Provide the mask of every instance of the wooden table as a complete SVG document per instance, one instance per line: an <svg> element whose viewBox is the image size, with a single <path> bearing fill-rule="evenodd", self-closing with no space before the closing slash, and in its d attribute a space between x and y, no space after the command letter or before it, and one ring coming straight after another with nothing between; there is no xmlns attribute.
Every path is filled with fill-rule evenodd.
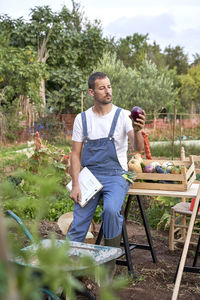
<svg viewBox="0 0 200 300"><path fill-rule="evenodd" d="M138 189L129 189L128 194L129 195L138 195L145 196L143 195L152 196L160 196L175 197L179 197L192 198L197 196L197 195L199 184L192 184L190 188L186 191L172 191L156 190Z"/></svg>
<svg viewBox="0 0 200 300"><path fill-rule="evenodd" d="M147 196L161 196L187 198L196 198L196 199L193 211L191 217L186 238L183 249L178 268L178 270L174 287L172 298L172 300L176 300L178 296L178 293L184 268L187 255L190 241L194 224L198 210L199 206L200 198L200 184L192 184L190 188L186 191L169 191L157 190L135 189L131 189L127 192L129 196L134 195L138 197L146 195ZM127 207L127 212L125 212L126 215L128 212L128 208ZM150 245L151 243L151 237L150 239Z"/></svg>

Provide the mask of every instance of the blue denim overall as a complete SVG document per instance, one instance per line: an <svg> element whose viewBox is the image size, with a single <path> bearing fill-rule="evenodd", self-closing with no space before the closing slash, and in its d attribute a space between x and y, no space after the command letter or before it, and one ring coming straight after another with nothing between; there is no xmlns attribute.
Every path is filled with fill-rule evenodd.
<svg viewBox="0 0 200 300"><path fill-rule="evenodd" d="M118 108L114 116L108 137L99 139L89 140L87 133L87 125L85 112L82 113L83 133L84 137L83 141L82 162L82 167L87 166L103 185L103 189L97 193L95 197L89 201L85 207L82 207L78 204L74 203L73 218L73 222L71 228L66 236L71 239L69 240L83 242L87 233L100 198L103 197L103 211L101 215L103 226L104 238L109 239L115 238L120 234L122 229L123 217L121 214L121 209L127 192L129 188L129 183L121 175L127 171L123 170L118 160L113 136L116 125L121 109Z"/></svg>

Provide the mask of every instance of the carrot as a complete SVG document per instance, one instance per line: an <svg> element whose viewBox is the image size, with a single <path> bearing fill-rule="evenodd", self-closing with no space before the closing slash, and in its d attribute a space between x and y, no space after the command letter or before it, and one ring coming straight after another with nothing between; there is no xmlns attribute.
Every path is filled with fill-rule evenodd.
<svg viewBox="0 0 200 300"><path fill-rule="evenodd" d="M142 131L141 133L142 133L144 140L144 150L146 157L146 159L152 159L151 154L149 142L148 137L148 135ZM133 146L129 144L129 149L130 153L129 154L130 156L134 156L135 153L134 150ZM141 155L144 153L140 153Z"/></svg>
<svg viewBox="0 0 200 300"><path fill-rule="evenodd" d="M148 137L148 135L144 132L142 130L141 134L142 133L144 140L144 149L146 154L146 158L148 159L152 159L151 154L149 142Z"/></svg>

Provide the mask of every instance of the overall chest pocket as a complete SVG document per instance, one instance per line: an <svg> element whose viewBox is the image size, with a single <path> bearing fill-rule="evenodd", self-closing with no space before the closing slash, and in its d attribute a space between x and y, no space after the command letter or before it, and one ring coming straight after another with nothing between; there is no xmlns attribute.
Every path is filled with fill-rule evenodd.
<svg viewBox="0 0 200 300"><path fill-rule="evenodd" d="M82 162L85 166L86 165L103 164L109 161L111 156L111 152L110 141L107 140L109 139L99 139L101 140L97 140L91 141L92 140L87 141L84 145L82 156Z"/></svg>

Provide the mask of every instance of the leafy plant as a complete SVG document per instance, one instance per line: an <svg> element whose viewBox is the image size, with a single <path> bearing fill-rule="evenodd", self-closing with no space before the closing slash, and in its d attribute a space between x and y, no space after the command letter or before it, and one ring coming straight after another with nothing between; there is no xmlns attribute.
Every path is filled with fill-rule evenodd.
<svg viewBox="0 0 200 300"><path fill-rule="evenodd" d="M66 188L66 184L72 179L68 173L69 165L69 153L72 151L70 146L57 146L50 144L39 137L36 138L36 148L31 153L28 149L25 144L18 147L11 147L9 151L2 149L2 153L0 150L0 157L4 158L2 162L0 160L0 170L4 171L3 179L1 186L2 204L4 211L9 209L24 219L35 219L38 215L43 210L41 218L53 221L57 221L62 214L72 211L74 203L70 197L69 192ZM98 223L101 219L102 206L98 206L94 216L94 221ZM51 192L51 197L48 197L41 191L46 190L47 183L49 185L49 189ZM45 199L47 207L43 208L41 206L41 199ZM59 188L56 188L57 184Z"/></svg>
<svg viewBox="0 0 200 300"><path fill-rule="evenodd" d="M161 228L165 229L165 230L169 228L171 215L171 207L180 202L179 198L172 197L158 196L159 197L151 198L151 203L148 208L146 213L150 227L151 226L154 228L160 229Z"/></svg>

